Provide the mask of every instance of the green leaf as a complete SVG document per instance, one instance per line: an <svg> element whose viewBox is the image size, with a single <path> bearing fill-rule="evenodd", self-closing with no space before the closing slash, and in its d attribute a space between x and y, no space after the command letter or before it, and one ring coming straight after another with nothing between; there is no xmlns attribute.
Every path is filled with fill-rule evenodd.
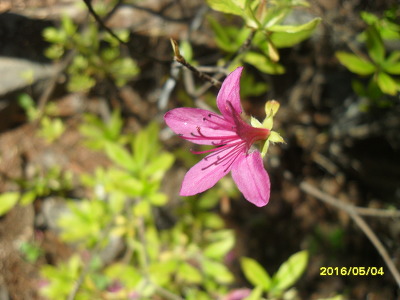
<svg viewBox="0 0 400 300"><path fill-rule="evenodd" d="M379 72L377 76L377 83L379 87L384 93L394 96L396 95L398 90L399 90L399 87L395 80L390 76L387 74L383 72Z"/></svg>
<svg viewBox="0 0 400 300"><path fill-rule="evenodd" d="M171 275L175 273L177 269L178 265L177 261L173 259L170 259L166 261L160 261L162 262L157 261L150 265L149 270L149 274L152 281L159 285L165 285L169 284L171 279ZM149 299L151 298L146 298Z"/></svg>
<svg viewBox="0 0 400 300"><path fill-rule="evenodd" d="M218 240L217 241L210 244L204 249L204 255L210 258L221 259L233 248L235 241L234 237L231 231L223 231L224 234L220 237L222 238Z"/></svg>
<svg viewBox="0 0 400 300"><path fill-rule="evenodd" d="M225 265L218 261L211 260L205 259L207 260L204 260L202 265L205 273L206 274L214 279L219 283L223 284L227 284L232 282L234 278L230 271L228 269Z"/></svg>
<svg viewBox="0 0 400 300"><path fill-rule="evenodd" d="M161 178L165 172L166 171L171 167L175 159L173 155L169 153L165 152L160 154L159 155L159 156L150 162L144 169L144 174L149 175L156 179L161 179Z"/></svg>
<svg viewBox="0 0 400 300"><path fill-rule="evenodd" d="M73 22L71 18L69 16L65 15L63 15L61 21L62 25L62 29L65 31L68 36L72 36L76 33L77 27Z"/></svg>
<svg viewBox="0 0 400 300"><path fill-rule="evenodd" d="M193 59L193 49L189 41L187 40L182 40L180 43L180 51L182 55L185 59L187 61L191 63Z"/></svg>
<svg viewBox="0 0 400 300"><path fill-rule="evenodd" d="M275 25L268 27L268 31L277 32L296 33L298 33L303 31L307 31L314 30L317 25L321 22L321 18L314 18L314 19L304 24L298 25Z"/></svg>
<svg viewBox="0 0 400 300"><path fill-rule="evenodd" d="M388 73L395 75L400 75L400 51L397 50L390 53L390 54L382 65L383 69Z"/></svg>
<svg viewBox="0 0 400 300"><path fill-rule="evenodd" d="M243 8L238 5L238 1L230 0L207 0L208 5L213 9L221 12L231 14L238 15L240 16L244 14L244 12Z"/></svg>
<svg viewBox="0 0 400 300"><path fill-rule="evenodd" d="M372 25L378 23L379 19L378 17L373 14L366 11L362 11L360 14L361 17L367 24Z"/></svg>
<svg viewBox="0 0 400 300"><path fill-rule="evenodd" d="M146 131L142 129L135 137L132 148L134 156L134 160L136 161L138 167L141 168L145 165L146 161L147 161L150 148L148 135Z"/></svg>
<svg viewBox="0 0 400 300"><path fill-rule="evenodd" d="M392 64L388 65L390 64L384 66L384 70L388 73L394 75L400 75L400 62L399 62Z"/></svg>
<svg viewBox="0 0 400 300"><path fill-rule="evenodd" d="M136 170L137 166L130 153L122 146L115 143L109 142L108 141L105 145L105 150L108 157L114 162L121 167L128 170L132 171Z"/></svg>
<svg viewBox="0 0 400 300"><path fill-rule="evenodd" d="M41 277L43 278L49 283L43 287L40 292L47 298L52 299L66 299L75 285L80 273L80 269L82 263L78 255L75 255L70 258L68 262L62 263L56 266L49 265L45 265L40 269Z"/></svg>
<svg viewBox="0 0 400 300"><path fill-rule="evenodd" d="M261 23L255 15L253 10L257 8L255 6L254 9L251 5L255 3L256 4L257 4L256 1L249 0L245 0L244 11L244 12L242 16L246 21L246 25L252 28L253 28L257 29L262 27Z"/></svg>
<svg viewBox="0 0 400 300"><path fill-rule="evenodd" d="M42 34L45 40L54 44L63 44L66 40L67 37L64 31L59 30L53 27L48 27L44 29Z"/></svg>
<svg viewBox="0 0 400 300"><path fill-rule="evenodd" d="M379 64L380 64L384 61L385 53L385 48L381 37L378 31L375 26L369 26L367 30L365 31L366 33L366 42L367 48L369 55L372 59L374 61Z"/></svg>
<svg viewBox="0 0 400 300"><path fill-rule="evenodd" d="M182 262L179 266L176 275L178 280L181 281L191 284L200 284L202 281L202 276L198 269L197 269L188 263L187 262Z"/></svg>
<svg viewBox="0 0 400 300"><path fill-rule="evenodd" d="M242 257L240 261L241 265L241 267L247 280L254 286L261 286L264 290L268 292L270 290L271 282L271 278L265 269L255 260L250 258L244 257Z"/></svg>
<svg viewBox="0 0 400 300"><path fill-rule="evenodd" d="M262 72L269 74L282 74L286 71L285 70L283 66L277 63L272 62L271 60L264 55L254 52L247 52L244 57L243 60L247 63L252 65L256 68Z"/></svg>
<svg viewBox="0 0 400 300"><path fill-rule="evenodd" d="M54 142L57 139L62 135L65 129L65 127L61 119L57 118L53 119L53 120L46 116L44 116L40 123L40 128L38 134L40 136L44 138L50 143Z"/></svg>
<svg viewBox="0 0 400 300"><path fill-rule="evenodd" d="M33 190L26 192L21 195L21 199L20 201L21 205L27 205L31 203L35 200L37 195L35 191Z"/></svg>
<svg viewBox="0 0 400 300"><path fill-rule="evenodd" d="M287 15L291 12L291 9L287 7L272 7L268 9L266 14L262 22L263 26L263 28L268 30L268 28L275 25L279 23L284 19L285 19Z"/></svg>
<svg viewBox="0 0 400 300"><path fill-rule="evenodd" d="M253 289L250 295L243 299L244 300L260 300L263 298L261 298L263 290L263 287L261 286L257 286L257 287Z"/></svg>
<svg viewBox="0 0 400 300"><path fill-rule="evenodd" d="M400 50L394 50L396 51L392 51L389 55L386 60L387 63L397 63L400 59Z"/></svg>
<svg viewBox="0 0 400 300"><path fill-rule="evenodd" d="M265 93L269 88L268 83L264 81L256 81L256 79L251 74L247 74L247 76L243 76L241 80L241 88L240 93L242 97L243 98L247 98L247 96L259 96Z"/></svg>
<svg viewBox="0 0 400 300"><path fill-rule="evenodd" d="M270 37L271 42L278 48L286 48L291 47L307 39L311 36L314 31L312 30L308 30L306 31L302 31L297 33L277 32L273 32Z"/></svg>
<svg viewBox="0 0 400 300"><path fill-rule="evenodd" d="M151 207L149 203L149 202L144 201L142 200L133 207L133 214L136 216L146 217L150 215L151 211Z"/></svg>
<svg viewBox="0 0 400 300"><path fill-rule="evenodd" d="M226 28L221 26L219 22L212 17L207 15L207 19L215 35L215 40L218 46L218 47L227 52L232 52L236 51L231 49L235 47L232 47L231 42L226 32Z"/></svg>
<svg viewBox="0 0 400 300"><path fill-rule="evenodd" d="M215 229L219 229L223 228L224 224L225 224L222 218L218 215L210 212L211 213L205 213L201 214L201 219L203 222L205 227L208 228Z"/></svg>
<svg viewBox="0 0 400 300"><path fill-rule="evenodd" d="M353 54L339 51L335 53L335 54L339 61L352 72L361 75L369 75L375 72L376 68L375 65L368 61Z"/></svg>
<svg viewBox="0 0 400 300"><path fill-rule="evenodd" d="M62 46L55 44L53 44L45 50L45 56L51 59L55 59L54 60L58 59L62 57L64 53L64 49Z"/></svg>
<svg viewBox="0 0 400 300"><path fill-rule="evenodd" d="M168 201L168 196L162 193L156 193L148 196L150 203L155 206L164 206Z"/></svg>
<svg viewBox="0 0 400 300"><path fill-rule="evenodd" d="M271 290L277 292L282 292L294 284L300 277L304 272L306 268L308 260L308 252L304 250L294 254L285 262L281 265L276 274L273 275Z"/></svg>
<svg viewBox="0 0 400 300"><path fill-rule="evenodd" d="M209 190L209 192L204 193L199 197L201 198L196 201L196 205L200 208L204 210L211 209L215 207L220 200L220 196L215 192L212 192L212 190Z"/></svg>
<svg viewBox="0 0 400 300"><path fill-rule="evenodd" d="M21 195L17 192L7 192L0 195L0 216L1 216L5 214L13 208L17 203L20 196Z"/></svg>
<svg viewBox="0 0 400 300"><path fill-rule="evenodd" d="M94 79L89 76L81 74L73 74L68 82L67 87L69 91L74 92L80 92L88 90L93 87L96 83Z"/></svg>
<svg viewBox="0 0 400 300"><path fill-rule="evenodd" d="M121 192L132 197L136 197L142 195L145 188L144 183L136 178L130 174L123 172L119 172L116 170L109 170L108 174L110 178L107 183L106 187L108 191L112 192L116 190Z"/></svg>

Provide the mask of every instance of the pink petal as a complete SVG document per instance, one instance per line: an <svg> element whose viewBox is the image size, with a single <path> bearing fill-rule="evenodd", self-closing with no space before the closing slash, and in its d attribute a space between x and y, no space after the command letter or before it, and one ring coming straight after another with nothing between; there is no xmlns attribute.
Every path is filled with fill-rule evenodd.
<svg viewBox="0 0 400 300"><path fill-rule="evenodd" d="M215 153L212 153L204 158L190 169L186 174L184 178L180 192L180 196L189 196L197 194L202 192L212 187L224 176L230 172L231 166L228 167L223 165L223 163L216 165L212 164L215 160ZM233 150L230 147L225 150L221 151L218 155L219 157L223 157L230 154L228 153Z"/></svg>
<svg viewBox="0 0 400 300"><path fill-rule="evenodd" d="M194 143L209 145L216 144L219 142L214 137L222 137L220 138L236 135L233 131L229 131L234 126L225 120L221 116L206 110L195 108L177 108L165 113L164 119L166 123L176 134L181 135L182 138L187 139ZM198 128L200 128L203 137L195 140L193 135L199 136ZM210 114L214 116L211 118L217 122L210 122ZM211 139L207 139L208 136Z"/></svg>
<svg viewBox="0 0 400 300"><path fill-rule="evenodd" d="M228 75L222 84L222 86L217 96L217 105L220 111L224 117L228 120L232 121L232 112L227 102L228 101L230 102L235 111L239 114L242 112L242 109L240 101L240 79L243 67L238 67L232 72Z"/></svg>
<svg viewBox="0 0 400 300"><path fill-rule="evenodd" d="M257 150L247 155L239 157L233 165L232 168L232 176L239 189L248 201L259 207L266 205L268 203L270 196L270 179L263 165L261 155Z"/></svg>

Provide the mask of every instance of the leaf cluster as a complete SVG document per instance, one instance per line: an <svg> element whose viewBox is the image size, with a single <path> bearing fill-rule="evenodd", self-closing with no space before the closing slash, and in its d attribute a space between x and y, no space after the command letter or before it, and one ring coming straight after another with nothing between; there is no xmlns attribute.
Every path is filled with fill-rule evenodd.
<svg viewBox="0 0 400 300"><path fill-rule="evenodd" d="M212 210L220 198L219 190L212 190L199 197L193 197L173 209L167 195L161 191L161 183L174 161L173 155L163 150L159 142L159 128L154 122L136 134L122 134L123 123L120 113L116 110L108 122L103 122L95 116L87 116L80 130L86 137L86 145L104 153L112 163L108 168L97 168L94 174L83 174L79 183L93 195L85 199L73 199L68 202L68 209L59 219L62 240L74 244L78 251L90 252L90 258L85 260L80 256L73 256L70 260L59 266L45 266L42 270L42 276L48 283L41 293L50 299L66 299L75 283L83 275L83 280L75 299L127 299L132 295L137 295L141 299L157 299L160 289L167 289L169 293L181 295L186 299L212 299L227 292L229 284L235 279L223 261L234 245L235 241L233 232L225 228L224 221ZM115 241L123 244L125 249L124 261L114 261L107 265L100 256ZM167 208L175 214L175 220L166 227L160 219L160 212Z"/></svg>
<svg viewBox="0 0 400 300"><path fill-rule="evenodd" d="M253 66L264 73L271 74L281 74L285 72L285 68L279 63L280 57L278 48L284 48L291 47L310 37L314 30L321 20L320 18L315 18L304 24L285 24L285 20L292 13L293 9L299 6L308 6L307 1L289 0L265 1L259 0L254 1L248 0L207 0L209 6L213 9L221 12L238 16L243 20L245 26L241 28L234 26L224 26L210 16L208 20L214 32L217 45L228 54L228 59L232 59L233 55L240 54L233 58L235 62L234 65L240 64L244 62ZM251 50L240 53L241 46L254 35L251 41Z"/></svg>
<svg viewBox="0 0 400 300"><path fill-rule="evenodd" d="M103 33L99 31L96 23L92 22L87 25L85 29L79 30L78 26L67 16L63 16L61 22L60 28L50 27L46 28L43 32L44 39L52 44L45 52L46 56L55 60L60 60L68 52L73 51L73 58L67 69L69 76L67 87L71 91L86 91L94 87L97 81L109 78L113 80L117 86L122 86L140 72L134 60L129 57L123 57L117 40L107 32ZM128 31L123 30L116 33L121 40L126 41L129 37Z"/></svg>
<svg viewBox="0 0 400 300"><path fill-rule="evenodd" d="M363 12L361 15L362 19L368 24L367 29L359 36L359 40L365 43L367 55L363 53L352 53L341 51L336 52L336 57L348 70L361 76L370 76L370 80L366 88L358 81L354 81L353 86L354 90L361 96L378 101L382 98L384 94L394 96L398 94L400 90L400 81L398 77L400 74L400 51L396 50L389 52L387 51L384 43L385 39L400 39L400 26L392 22L386 18L379 18L371 13Z"/></svg>

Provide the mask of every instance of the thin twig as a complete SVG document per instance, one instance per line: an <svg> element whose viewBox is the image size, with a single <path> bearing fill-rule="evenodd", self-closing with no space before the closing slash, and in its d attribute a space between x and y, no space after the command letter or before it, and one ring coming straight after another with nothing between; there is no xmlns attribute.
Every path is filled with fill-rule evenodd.
<svg viewBox="0 0 400 300"><path fill-rule="evenodd" d="M140 56L161 64L170 63L170 61L168 60L162 60L144 53L140 53L134 49L131 45L130 40L126 42L119 38L114 32L114 31L109 28L95 11L91 3L91 0L83 0L89 11L89 12L94 18L101 28L107 32L122 45L125 45L131 52L136 54Z"/></svg>
<svg viewBox="0 0 400 300"><path fill-rule="evenodd" d="M222 87L222 83L218 80L217 80L210 76L200 71L185 60L185 58L180 54L179 47L176 41L172 39L170 39L171 43L174 53L174 60L184 66L191 71L197 76L201 79L208 81L214 86L218 88Z"/></svg>
<svg viewBox="0 0 400 300"><path fill-rule="evenodd" d="M50 81L47 85L46 89L44 91L41 95L38 101L38 110L39 114L37 119L35 120L35 124L39 124L45 113L45 109L46 105L56 86L58 80L59 80L60 76L70 64L74 57L76 53L76 51L75 50L71 50L63 60L56 65L56 69L55 73L50 80Z"/></svg>
<svg viewBox="0 0 400 300"><path fill-rule="evenodd" d="M364 207L354 207L354 208L359 215L369 216L374 217L379 217L396 218L400 218L400 210L380 209Z"/></svg>
<svg viewBox="0 0 400 300"><path fill-rule="evenodd" d="M122 44L126 44L126 42L122 40L109 28L108 28L100 17L95 11L91 3L91 0L83 0L83 1L87 7L90 13L103 30L107 31L108 33L120 43Z"/></svg>
<svg viewBox="0 0 400 300"><path fill-rule="evenodd" d="M345 203L334 197L329 195L318 189L312 185L306 182L302 182L299 187L305 192L315 197L320 200L344 211L348 213L349 215L358 226L368 238L377 250L385 262L387 266L392 274L398 286L400 287L400 274L390 257L386 249L380 241L376 235L369 226L364 220L358 213L354 206Z"/></svg>

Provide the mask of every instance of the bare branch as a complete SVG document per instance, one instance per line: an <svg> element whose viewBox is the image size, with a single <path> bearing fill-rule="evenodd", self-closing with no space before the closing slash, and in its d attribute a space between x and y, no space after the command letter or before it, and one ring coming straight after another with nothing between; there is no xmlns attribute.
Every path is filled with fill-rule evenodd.
<svg viewBox="0 0 400 300"><path fill-rule="evenodd" d="M305 192L313 196L322 201L331 205L348 213L353 220L368 238L377 250L385 262L387 266L392 274L398 286L400 287L400 274L390 257L386 249L380 241L376 235L369 226L364 220L358 213L354 206L347 204L332 196L327 194L310 184L306 182L302 182L299 187Z"/></svg>

